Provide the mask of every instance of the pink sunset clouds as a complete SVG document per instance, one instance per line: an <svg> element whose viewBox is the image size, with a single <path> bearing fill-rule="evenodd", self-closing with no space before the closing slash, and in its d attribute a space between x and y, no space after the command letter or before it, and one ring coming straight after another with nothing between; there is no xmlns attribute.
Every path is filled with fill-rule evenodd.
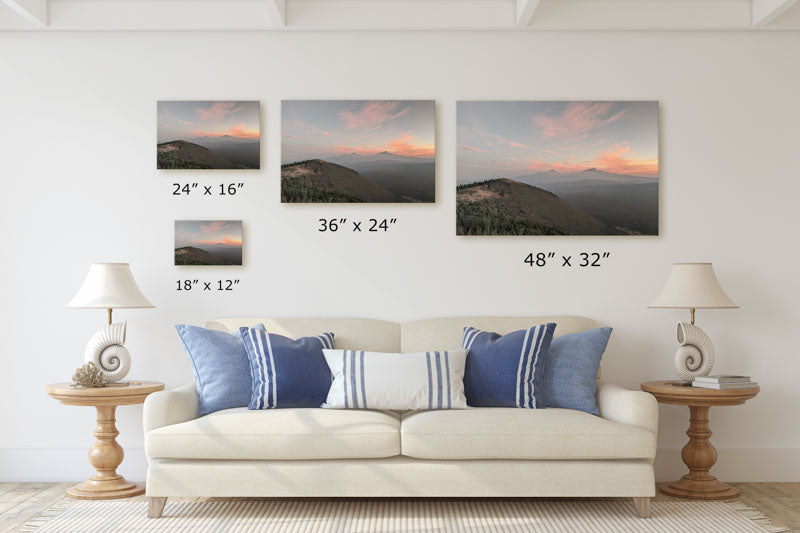
<svg viewBox="0 0 800 533"><path fill-rule="evenodd" d="M380 128L387 122L391 121L404 115L410 111L411 107L406 107L397 111L400 106L400 101L369 101L358 112L348 111L341 111L340 116L347 129L354 129L358 128L370 130Z"/></svg>
<svg viewBox="0 0 800 533"><path fill-rule="evenodd" d="M412 100L367 100L363 101L335 100L324 101L302 100L282 102L282 160L283 164L310 159L325 159L351 154L368 156L386 152L400 156L423 158L434 158L435 152L434 106L432 101Z"/></svg>
<svg viewBox="0 0 800 533"><path fill-rule="evenodd" d="M462 183L489 178L510 177L553 171L564 174L570 174L593 168L608 173L649 178L658 178L658 103L650 101L477 101L458 103L458 181Z"/></svg>
<svg viewBox="0 0 800 533"><path fill-rule="evenodd" d="M382 152L388 152L393 154L413 157L432 158L435 156L435 144L420 144L416 143L413 134L406 133L390 140L384 144L374 145L362 145L340 144L332 147L331 154L338 155L352 154L353 153L360 155L373 155Z"/></svg>
<svg viewBox="0 0 800 533"><path fill-rule="evenodd" d="M201 247L214 247L241 248L243 243L242 234L242 222L237 220L176 220L175 225L175 248L188 246Z"/></svg>
<svg viewBox="0 0 800 533"><path fill-rule="evenodd" d="M260 141L260 102L256 101L159 101L157 105L158 117L157 142L162 143L180 140L192 142L196 139L214 139L226 136L251 141Z"/></svg>
<svg viewBox="0 0 800 533"><path fill-rule="evenodd" d="M420 157L433 158L435 154L435 148L434 144L418 144L414 142L414 137L411 133L406 133L386 144L385 151L396 154L414 157Z"/></svg>
<svg viewBox="0 0 800 533"><path fill-rule="evenodd" d="M598 170L611 173L651 177L658 177L658 159L637 159L624 156L630 152L629 143L620 143L612 150L597 155L595 159L581 162L575 162L568 160L549 162L536 159L530 159L517 162L510 162L507 168L511 170L524 170L528 173L554 171L561 173L572 173L594 168Z"/></svg>
<svg viewBox="0 0 800 533"><path fill-rule="evenodd" d="M242 246L242 241L240 238L236 238L231 235L227 235L215 240L197 240L193 241L193 244L198 245L212 245L235 246Z"/></svg>
<svg viewBox="0 0 800 533"><path fill-rule="evenodd" d="M599 170L620 174L636 175L648 177L658 177L658 159L638 159L625 157L631 150L628 142L624 142L617 145L614 150L600 154L595 161L594 166Z"/></svg>
<svg viewBox="0 0 800 533"><path fill-rule="evenodd" d="M566 140L582 140L588 138L588 133L621 119L625 113L624 109L608 117L613 102L570 102L558 117L551 117L543 115L536 115L532 117L534 124L539 128L544 139L558 138Z"/></svg>
<svg viewBox="0 0 800 533"><path fill-rule="evenodd" d="M200 225L200 228L203 233L215 233L223 230L231 226L231 222L225 221L211 221L207 224Z"/></svg>
<svg viewBox="0 0 800 533"><path fill-rule="evenodd" d="M220 119L232 114L241 109L241 104L235 101L217 101L209 105L201 105L195 108L197 115L203 120L213 120Z"/></svg>
<svg viewBox="0 0 800 533"><path fill-rule="evenodd" d="M195 130L191 132L192 137L220 137L227 136L245 139L257 140L260 139L260 131L258 130L248 129L246 122L241 122L224 130L216 131Z"/></svg>

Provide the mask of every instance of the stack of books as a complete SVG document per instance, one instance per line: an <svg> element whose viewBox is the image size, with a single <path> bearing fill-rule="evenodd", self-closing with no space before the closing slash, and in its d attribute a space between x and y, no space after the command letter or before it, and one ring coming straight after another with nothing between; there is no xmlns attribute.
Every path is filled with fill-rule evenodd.
<svg viewBox="0 0 800 533"><path fill-rule="evenodd" d="M751 381L750 376L726 375L710 375L708 376L698 376L693 379L692 386L694 387L710 389L733 389L752 388L758 386L758 383Z"/></svg>

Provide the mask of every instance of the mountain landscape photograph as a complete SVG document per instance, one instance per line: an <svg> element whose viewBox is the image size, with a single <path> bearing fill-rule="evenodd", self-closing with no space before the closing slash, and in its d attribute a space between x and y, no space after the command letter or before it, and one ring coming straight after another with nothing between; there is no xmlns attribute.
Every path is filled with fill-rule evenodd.
<svg viewBox="0 0 800 533"><path fill-rule="evenodd" d="M157 106L157 169L260 169L260 101L158 101Z"/></svg>
<svg viewBox="0 0 800 533"><path fill-rule="evenodd" d="M281 201L285 203L405 203L414 202L431 203L435 201L435 133L434 102L430 100L373 100L369 101L345 100L291 100L282 102L281 176Z"/></svg>
<svg viewBox="0 0 800 533"><path fill-rule="evenodd" d="M220 265L242 266L242 221L180 220L175 222L174 261L175 266L194 265L210 266L215 265Z"/></svg>
<svg viewBox="0 0 800 533"><path fill-rule="evenodd" d="M658 101L462 101L457 103L457 235L659 235Z"/></svg>

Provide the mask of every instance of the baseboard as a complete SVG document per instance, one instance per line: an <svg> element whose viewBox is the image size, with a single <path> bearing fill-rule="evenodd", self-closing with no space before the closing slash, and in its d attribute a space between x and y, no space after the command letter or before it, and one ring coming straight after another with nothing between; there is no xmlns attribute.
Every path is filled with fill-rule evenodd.
<svg viewBox="0 0 800 533"><path fill-rule="evenodd" d="M0 482L77 482L87 479L93 472L88 462L86 449L65 449L39 448L35 449L0 449ZM756 482L760 481L781 482L800 482L800 449L719 449L719 460L711 471L719 478L726 481ZM679 478L686 470L680 457L680 450L659 450L654 466L657 481L669 481ZM129 480L140 482L146 479L147 460L143 449L126 449L125 458L118 471Z"/></svg>
<svg viewBox="0 0 800 533"><path fill-rule="evenodd" d="M94 471L88 461L88 449L69 449L33 448L31 449L0 449L0 482L76 482L85 481ZM144 449L124 449L125 457L117 472L130 481L141 482L146 480L147 461Z"/></svg>
<svg viewBox="0 0 800 533"><path fill-rule="evenodd" d="M800 482L800 449L765 448L767 449L718 449L718 461L712 468L712 474L723 481L756 482ZM654 467L657 481L673 481L688 472L681 458L681 450L676 450L658 450Z"/></svg>

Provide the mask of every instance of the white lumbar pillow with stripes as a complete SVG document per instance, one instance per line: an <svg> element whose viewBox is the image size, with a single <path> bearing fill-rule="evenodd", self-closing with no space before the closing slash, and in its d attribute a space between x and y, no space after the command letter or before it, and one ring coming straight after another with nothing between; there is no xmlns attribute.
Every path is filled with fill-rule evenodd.
<svg viewBox="0 0 800 533"><path fill-rule="evenodd" d="M463 380L467 350L436 351L405 354L333 349L324 349L323 354L334 378L323 408L352 409L419 410L432 409L468 409L464 390Z"/></svg>

